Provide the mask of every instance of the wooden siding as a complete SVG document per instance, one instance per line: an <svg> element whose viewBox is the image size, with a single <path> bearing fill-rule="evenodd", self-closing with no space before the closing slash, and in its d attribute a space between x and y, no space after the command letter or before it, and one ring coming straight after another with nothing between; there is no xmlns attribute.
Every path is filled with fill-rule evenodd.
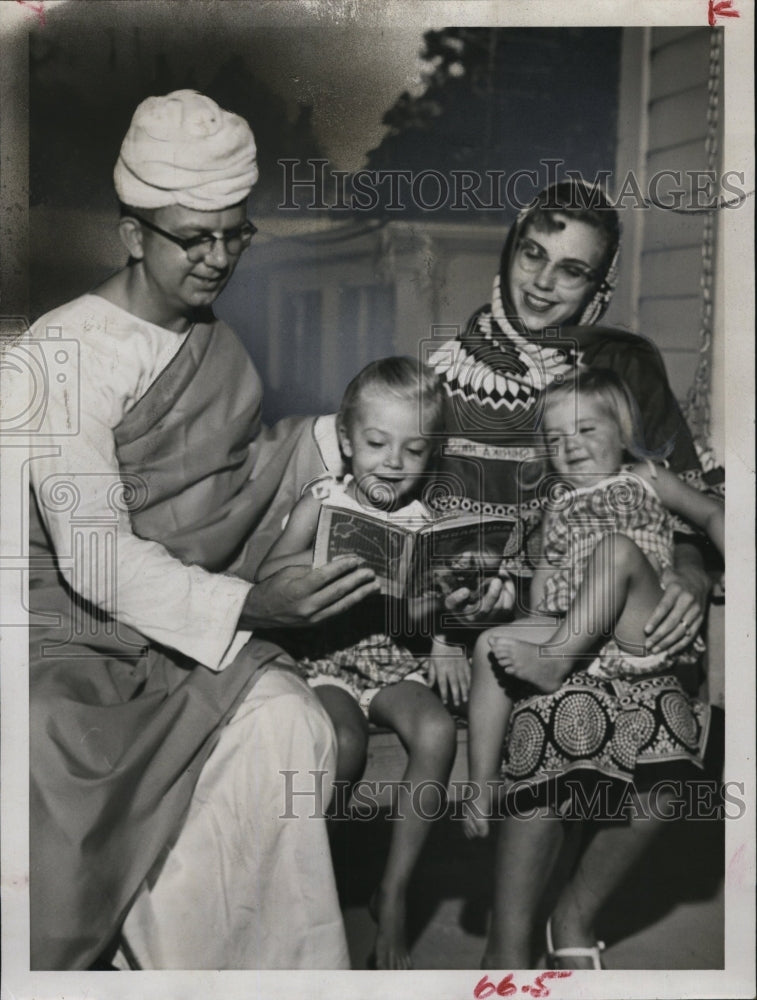
<svg viewBox="0 0 757 1000"><path fill-rule="evenodd" d="M618 177L622 179L632 169L648 194L669 201L676 188L684 190L683 202L691 204L692 173L708 170L706 150L710 29L685 27L646 30L640 35L626 32L620 93L627 99L619 108ZM624 239L620 278L620 302L632 327L652 338L662 352L674 393L683 402L695 377L698 362L702 305L702 244L705 216L660 208L647 208L641 212L626 210L622 221L630 239ZM723 636L723 605L711 608L708 632L708 699L722 707L725 695ZM714 314L714 350L721 348L720 315ZM661 171L674 171L674 176L661 180L655 193L649 185ZM640 106L632 103L637 93L647 93ZM713 411L713 424L720 422L720 414Z"/></svg>
<svg viewBox="0 0 757 1000"><path fill-rule="evenodd" d="M655 194L670 204L677 190L684 191L682 203L691 205L696 173L708 169L706 150L710 29L683 27L652 30L647 36L646 69L647 75L646 142L638 157L647 185L664 170L675 174L660 180ZM637 297L635 313L640 331L652 337L662 349L673 387L680 400L685 398L697 365L700 333L703 215L660 208L648 208L643 219L638 259L632 264L637 270Z"/></svg>

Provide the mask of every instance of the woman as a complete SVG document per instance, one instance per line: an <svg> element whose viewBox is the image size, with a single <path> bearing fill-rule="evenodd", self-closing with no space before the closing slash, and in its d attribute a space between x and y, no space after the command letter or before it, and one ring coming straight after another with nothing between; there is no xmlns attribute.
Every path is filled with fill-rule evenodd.
<svg viewBox="0 0 757 1000"><path fill-rule="evenodd" d="M694 483L700 483L699 463L688 428L670 388L659 351L651 341L638 335L596 325L610 302L616 278L620 236L618 216L600 190L571 179L546 189L522 212L508 234L494 281L492 302L476 312L459 338L436 348L429 360L447 389L445 429L449 436L444 446L439 475L448 495L436 501L445 508L519 515L528 534L539 526L539 503L533 489L542 467L537 450L541 388L578 368L610 368L625 381L639 405L646 447L667 458L672 469ZM664 642L671 653L685 649L701 626L710 586L689 527L680 523L675 570L666 577L664 598L651 620L650 642Z"/></svg>
<svg viewBox="0 0 757 1000"><path fill-rule="evenodd" d="M696 481L698 462L691 438L669 386L658 350L645 338L596 325L609 303L614 284L619 243L618 216L598 190L570 180L547 189L518 218L505 243L491 304L477 311L460 338L439 348L431 362L447 387L447 427L451 435L443 462L448 507L519 515L529 533L538 530L540 504L532 488L537 479L541 389L577 368L609 368L624 379L637 399L647 448L668 456L672 468ZM628 822L599 826L560 896L547 932L549 959L573 967L601 968L593 922L601 907L661 827L648 810L650 770L645 784L637 770L643 723L652 723L663 775L686 774L703 766L710 726L710 709L685 695L674 677L657 678L621 692L612 685L592 689L578 672L554 694L520 698L507 733L503 773L510 815L503 820L498 848L494 906L484 966L522 968L532 965L531 942L536 914L568 829L557 811L565 806L554 779L568 773L579 775L583 742L605 738L608 747L606 775L591 768L589 778L607 777L618 803L625 790L640 807ZM702 622L709 585L696 546L679 538L673 567L663 579L664 595L646 627L650 649L678 653L691 644ZM687 743L666 744L661 704L670 707ZM611 756L621 746L627 753L620 766ZM633 735L623 743L621 727Z"/></svg>

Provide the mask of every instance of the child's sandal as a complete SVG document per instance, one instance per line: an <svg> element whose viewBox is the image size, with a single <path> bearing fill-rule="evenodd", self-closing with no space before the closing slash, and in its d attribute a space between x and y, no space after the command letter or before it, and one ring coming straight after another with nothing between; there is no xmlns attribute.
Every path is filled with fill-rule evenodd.
<svg viewBox="0 0 757 1000"><path fill-rule="evenodd" d="M550 969L557 969L561 967L555 963L562 958L589 958L592 963L591 970L604 970L601 959L601 952L605 950L605 943L598 940L594 946L578 946L555 949L553 942L550 917L547 922L546 929L547 963Z"/></svg>

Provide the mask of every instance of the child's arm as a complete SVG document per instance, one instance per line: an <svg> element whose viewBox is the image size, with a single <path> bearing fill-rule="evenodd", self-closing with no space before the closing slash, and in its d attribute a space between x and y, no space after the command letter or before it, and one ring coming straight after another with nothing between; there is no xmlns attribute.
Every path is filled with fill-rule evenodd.
<svg viewBox="0 0 757 1000"><path fill-rule="evenodd" d="M554 568L545 561L543 552L545 539L550 527L550 512L545 512L536 537L538 541L538 553L534 555L533 551L530 552L533 568L533 572L528 591L528 612L534 614L543 600L546 582L549 577L554 573Z"/></svg>
<svg viewBox="0 0 757 1000"><path fill-rule="evenodd" d="M314 542L321 503L312 493L306 493L291 511L283 533L274 544L259 567L256 576L257 582L266 579L284 567L299 565L308 565L312 563Z"/></svg>
<svg viewBox="0 0 757 1000"><path fill-rule="evenodd" d="M652 485L666 508L690 521L705 531L724 557L724 508L722 503L685 484L671 470L655 466L656 476L652 477L646 464L641 463L632 470Z"/></svg>
<svg viewBox="0 0 757 1000"><path fill-rule="evenodd" d="M466 651L462 646L448 643L442 635L434 635L432 641L432 650L427 660L429 684L437 686L442 701L446 703L449 695L456 707L467 701L470 687L471 669Z"/></svg>

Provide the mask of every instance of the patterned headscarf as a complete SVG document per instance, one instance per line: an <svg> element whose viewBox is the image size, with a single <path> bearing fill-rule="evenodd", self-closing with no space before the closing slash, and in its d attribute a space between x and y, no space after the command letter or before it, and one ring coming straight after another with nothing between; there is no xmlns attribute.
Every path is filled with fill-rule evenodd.
<svg viewBox="0 0 757 1000"><path fill-rule="evenodd" d="M501 256L499 271L494 280L492 299L492 313L506 334L516 330L520 333L527 332L517 315L509 297L509 268L518 242L529 223L537 212L560 212L583 221L592 220L592 226L601 218L605 223L599 231L603 233L608 242L603 262L603 272L598 283L578 314L563 322L563 326L593 325L601 318L610 303L617 279L620 233L617 213L599 187L575 179L557 183L543 190L532 203L520 212L506 239Z"/></svg>
<svg viewBox="0 0 757 1000"><path fill-rule="evenodd" d="M509 271L518 240L537 213L560 212L571 218L589 222L606 236L607 244L598 282L588 293L577 314L561 324L561 329L595 324L607 309L615 286L620 234L617 214L601 190L578 180L569 180L548 187L519 215L509 232L503 248L499 270L495 278L491 303L477 311L470 321L463 337L442 345L428 360L443 381L448 395L476 403L483 413L487 408L497 415L498 424L510 414L517 423L519 414L533 406L539 393L556 377L565 375L581 365L581 359L567 337L563 349L555 350L554 335L544 338L525 327L509 298ZM498 358L498 363L492 364L492 351Z"/></svg>

